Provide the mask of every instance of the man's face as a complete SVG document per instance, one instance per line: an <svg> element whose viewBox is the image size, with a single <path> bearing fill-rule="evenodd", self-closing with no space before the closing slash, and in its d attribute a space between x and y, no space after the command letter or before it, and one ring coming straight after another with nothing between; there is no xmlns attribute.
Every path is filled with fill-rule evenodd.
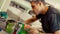
<svg viewBox="0 0 60 34"><path fill-rule="evenodd" d="M31 4L33 12L37 15L41 13L42 14L45 9L45 7L43 3L41 2L37 3L33 2Z"/></svg>

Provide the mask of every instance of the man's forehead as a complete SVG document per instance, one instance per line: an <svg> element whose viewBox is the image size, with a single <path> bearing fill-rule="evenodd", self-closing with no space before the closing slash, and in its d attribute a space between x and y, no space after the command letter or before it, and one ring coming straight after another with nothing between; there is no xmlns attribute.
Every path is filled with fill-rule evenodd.
<svg viewBox="0 0 60 34"><path fill-rule="evenodd" d="M26 0L29 1L45 1L43 0Z"/></svg>
<svg viewBox="0 0 60 34"><path fill-rule="evenodd" d="M34 2L31 2L32 7L33 6L39 3Z"/></svg>
<svg viewBox="0 0 60 34"><path fill-rule="evenodd" d="M36 0L28 0L31 1L38 1Z"/></svg>

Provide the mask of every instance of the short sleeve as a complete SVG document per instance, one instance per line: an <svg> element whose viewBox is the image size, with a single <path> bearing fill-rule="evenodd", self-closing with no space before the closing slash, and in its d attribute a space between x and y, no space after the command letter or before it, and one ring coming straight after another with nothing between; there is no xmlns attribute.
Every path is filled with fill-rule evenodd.
<svg viewBox="0 0 60 34"><path fill-rule="evenodd" d="M52 20L50 24L51 30L53 32L54 32L58 30L60 30L60 14L52 14Z"/></svg>
<svg viewBox="0 0 60 34"><path fill-rule="evenodd" d="M36 15L36 18L39 19L44 16L43 14L40 14Z"/></svg>

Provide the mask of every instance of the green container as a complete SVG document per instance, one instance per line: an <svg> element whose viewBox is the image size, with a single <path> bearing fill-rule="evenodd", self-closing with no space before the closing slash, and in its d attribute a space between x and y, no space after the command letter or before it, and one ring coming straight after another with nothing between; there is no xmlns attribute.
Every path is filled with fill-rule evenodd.
<svg viewBox="0 0 60 34"><path fill-rule="evenodd" d="M24 29L24 24L22 24L21 30L20 28L17 34L27 34L29 33L25 30Z"/></svg>
<svg viewBox="0 0 60 34"><path fill-rule="evenodd" d="M16 24L17 23L13 20L9 20L5 23L7 23L6 27L6 31L8 34L12 34L14 31Z"/></svg>
<svg viewBox="0 0 60 34"><path fill-rule="evenodd" d="M0 13L0 17L4 17L6 20L8 17L7 12L5 12L1 11Z"/></svg>
<svg viewBox="0 0 60 34"><path fill-rule="evenodd" d="M17 33L19 34L27 34L29 33L25 30L19 30L21 31Z"/></svg>
<svg viewBox="0 0 60 34"><path fill-rule="evenodd" d="M15 25L11 23L10 22L7 26L6 30L9 34L10 33L14 30L11 28Z"/></svg>

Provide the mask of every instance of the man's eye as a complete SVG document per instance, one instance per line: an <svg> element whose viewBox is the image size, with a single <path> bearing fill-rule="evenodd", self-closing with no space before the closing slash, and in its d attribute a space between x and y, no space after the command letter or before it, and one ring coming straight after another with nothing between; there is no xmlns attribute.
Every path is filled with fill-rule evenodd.
<svg viewBox="0 0 60 34"><path fill-rule="evenodd" d="M33 9L35 6L32 6Z"/></svg>

